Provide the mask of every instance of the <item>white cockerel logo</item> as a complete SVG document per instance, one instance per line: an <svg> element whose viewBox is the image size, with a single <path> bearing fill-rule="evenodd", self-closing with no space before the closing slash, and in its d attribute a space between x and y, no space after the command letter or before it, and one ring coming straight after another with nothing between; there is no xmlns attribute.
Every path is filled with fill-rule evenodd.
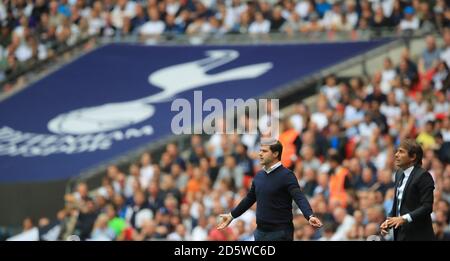
<svg viewBox="0 0 450 261"><path fill-rule="evenodd" d="M156 94L136 100L116 103L110 103L98 106L78 109L66 113L62 113L48 122L48 129L54 133L63 134L88 134L117 129L141 122L151 117L156 112L152 103L165 102L182 92L204 86L227 81L257 78L268 71L273 67L272 63L268 62L239 67L215 74L207 74L208 71L235 60L239 57L239 52L232 50L211 50L206 52L207 57L203 59L167 67L154 72L148 77L149 83L162 89L162 91Z"/></svg>

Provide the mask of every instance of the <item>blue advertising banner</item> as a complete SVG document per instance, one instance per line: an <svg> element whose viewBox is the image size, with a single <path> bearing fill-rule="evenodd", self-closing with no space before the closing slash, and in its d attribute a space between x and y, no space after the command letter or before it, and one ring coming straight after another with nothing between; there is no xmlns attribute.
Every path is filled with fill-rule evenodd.
<svg viewBox="0 0 450 261"><path fill-rule="evenodd" d="M0 103L0 182L41 181L58 180L76 176L81 172L129 151L172 134L171 129L171 119L177 112L171 112L171 101L176 98L184 98L192 102L196 90L202 90L203 99L214 98L219 100L256 97L288 83L302 78L386 43L385 41L343 43L288 45L226 46L146 46L126 44L113 44L105 46L87 54L51 74L19 93Z"/></svg>

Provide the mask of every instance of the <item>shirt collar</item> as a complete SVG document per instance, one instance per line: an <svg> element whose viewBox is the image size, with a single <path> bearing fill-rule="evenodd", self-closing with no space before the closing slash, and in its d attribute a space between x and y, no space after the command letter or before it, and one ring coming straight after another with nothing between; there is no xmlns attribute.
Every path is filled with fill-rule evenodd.
<svg viewBox="0 0 450 261"><path fill-rule="evenodd" d="M408 168L404 170L403 170L405 177L409 177L409 176L412 172L414 168L414 166L412 166Z"/></svg>
<svg viewBox="0 0 450 261"><path fill-rule="evenodd" d="M268 174L275 170L277 168L282 165L280 161L279 161L273 165L267 169L268 168L263 167L263 170Z"/></svg>

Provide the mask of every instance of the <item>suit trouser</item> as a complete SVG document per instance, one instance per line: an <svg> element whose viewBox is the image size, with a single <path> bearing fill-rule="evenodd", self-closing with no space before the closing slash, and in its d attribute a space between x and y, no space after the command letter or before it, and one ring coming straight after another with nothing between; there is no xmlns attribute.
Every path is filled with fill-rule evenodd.
<svg viewBox="0 0 450 261"><path fill-rule="evenodd" d="M256 229L254 233L255 241L293 241L293 230L288 228L287 229L275 231L263 231L259 229Z"/></svg>

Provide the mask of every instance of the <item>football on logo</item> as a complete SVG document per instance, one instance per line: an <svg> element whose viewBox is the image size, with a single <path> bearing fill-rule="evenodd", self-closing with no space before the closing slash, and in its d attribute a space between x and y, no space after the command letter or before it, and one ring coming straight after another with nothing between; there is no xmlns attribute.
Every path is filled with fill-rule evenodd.
<svg viewBox="0 0 450 261"><path fill-rule="evenodd" d="M154 107L151 105L139 102L127 102L123 103L114 103L88 108L83 108L59 115L51 120L49 122L47 126L51 132L59 134L75 134L75 135L96 133L104 131L108 131L118 129L141 122L151 117L154 113Z"/></svg>

